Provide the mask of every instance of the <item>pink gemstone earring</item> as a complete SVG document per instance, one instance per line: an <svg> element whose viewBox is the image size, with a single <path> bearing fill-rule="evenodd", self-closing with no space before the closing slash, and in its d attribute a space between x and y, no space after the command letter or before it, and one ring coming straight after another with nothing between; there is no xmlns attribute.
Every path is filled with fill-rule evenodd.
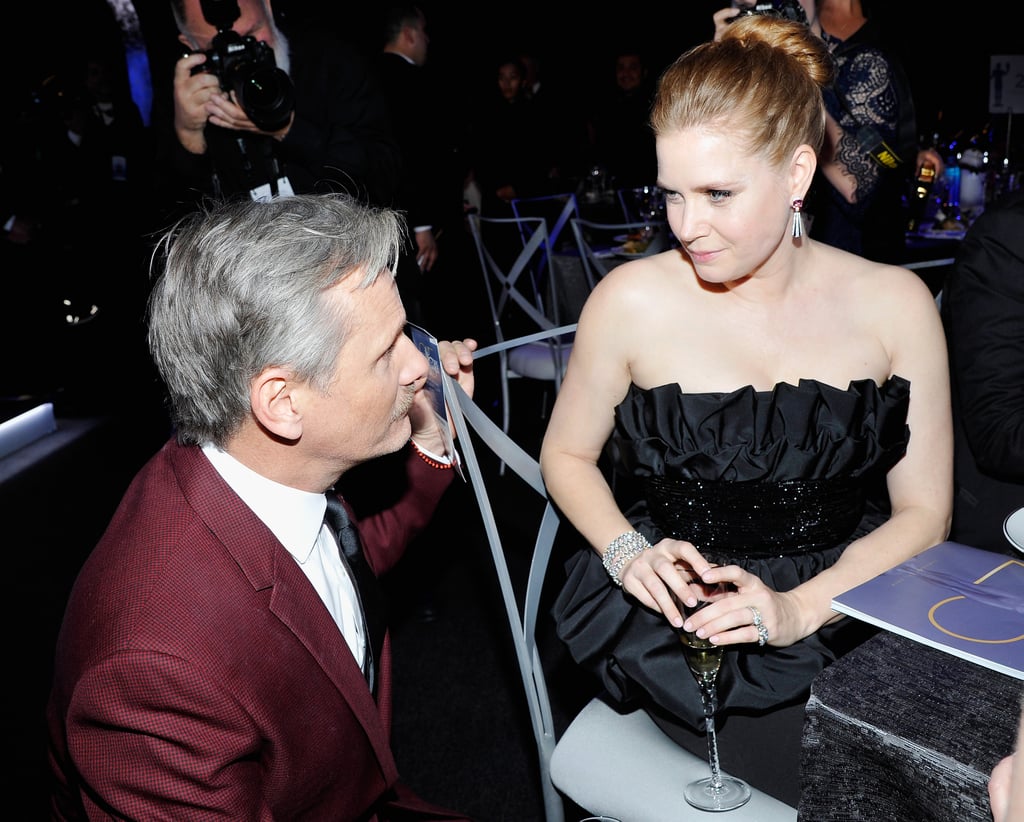
<svg viewBox="0 0 1024 822"><path fill-rule="evenodd" d="M802 199L794 199L791 207L793 212L792 235L793 239L800 239L803 235L803 227L802 210L804 202Z"/></svg>

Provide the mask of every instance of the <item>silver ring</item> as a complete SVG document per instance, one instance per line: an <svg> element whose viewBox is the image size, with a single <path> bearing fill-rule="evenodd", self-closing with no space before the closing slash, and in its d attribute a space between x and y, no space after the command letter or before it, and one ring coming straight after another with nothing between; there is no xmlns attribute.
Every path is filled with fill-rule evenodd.
<svg viewBox="0 0 1024 822"><path fill-rule="evenodd" d="M751 612L753 617L753 623L758 635L758 646L764 646L768 640L768 629L763 623L762 617L759 609L754 606L747 606Z"/></svg>

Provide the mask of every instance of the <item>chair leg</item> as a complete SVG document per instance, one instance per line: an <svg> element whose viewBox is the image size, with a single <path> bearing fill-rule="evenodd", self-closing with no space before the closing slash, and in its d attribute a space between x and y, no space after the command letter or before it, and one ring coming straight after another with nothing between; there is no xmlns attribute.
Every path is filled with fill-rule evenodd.
<svg viewBox="0 0 1024 822"><path fill-rule="evenodd" d="M509 398L510 392L507 376L503 375L501 384L502 394L502 430L507 435L509 434L510 420ZM506 465L502 459L499 464L499 476L504 476Z"/></svg>

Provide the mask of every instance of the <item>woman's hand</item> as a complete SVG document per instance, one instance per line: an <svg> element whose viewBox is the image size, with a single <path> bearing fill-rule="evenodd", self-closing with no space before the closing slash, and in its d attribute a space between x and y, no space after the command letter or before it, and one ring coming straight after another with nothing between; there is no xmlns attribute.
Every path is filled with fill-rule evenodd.
<svg viewBox="0 0 1024 822"><path fill-rule="evenodd" d="M777 647L785 647L793 644L808 635L799 605L799 599L792 593L774 591L758 577L736 565L712 566L701 578L707 583L728 582L734 590L728 596L688 617L684 628L717 645L732 645L748 643L767 644Z"/></svg>
<svg viewBox="0 0 1024 822"><path fill-rule="evenodd" d="M699 580L702 574L712 567L690 542L671 539L663 539L655 545L639 554L622 569L619 575L623 588L647 607L661 612L675 628L683 626L683 617L673 599L672 593L687 606L695 606L700 589L699 585L689 584L689 580Z"/></svg>
<svg viewBox="0 0 1024 822"><path fill-rule="evenodd" d="M797 598L790 594L773 591L758 577L736 565L713 565L690 542L666 539L639 555L624 567L620 575L625 590L647 607L661 612L674 627L696 632L698 636L710 639L715 645L761 644L761 637L766 636L764 643L779 647L791 645L806 636ZM702 588L692 582L698 579L706 583L727 582L733 590L685 619L673 600L672 592L688 607L695 606Z"/></svg>

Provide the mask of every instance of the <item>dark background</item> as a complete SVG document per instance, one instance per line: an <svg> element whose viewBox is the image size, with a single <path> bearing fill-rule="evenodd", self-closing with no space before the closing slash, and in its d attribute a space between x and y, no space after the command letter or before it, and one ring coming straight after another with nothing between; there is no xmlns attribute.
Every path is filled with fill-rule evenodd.
<svg viewBox="0 0 1024 822"><path fill-rule="evenodd" d="M474 814L482 821L539 819L539 801L524 703L489 562L475 516L445 534L454 554L437 579L440 621L398 620L394 630L396 669L395 750L405 776L423 795ZM13 485L0 484L0 510L7 515L5 537L16 594L8 598L8 655L12 672L4 723L16 765L5 773L9 793L33 808L19 813L19 819L45 818L43 807L41 710L49 684L53 642L72 580L101 533L130 477L167 435L166 423L147 398L134 397L146 382L114 357L92 355L109 347L88 340L104 327L99 323L76 330L77 338L60 348L62 361L82 362L83 379L102 393L104 417L91 421L82 439ZM472 111L482 93L493 91L495 62L507 52L530 51L542 58L546 82L563 92L567 106L580 105L590 92L612 81L611 58L620 43L639 44L656 74L683 50L712 36L711 14L726 0L694 0L614 6L520 0L513 4L455 8L454 4L423 3L432 40L429 68L446 92L432 129ZM977 135L987 124L989 55L1024 53L1023 12L1015 2L960 5L942 17L935 5L893 0L885 5L883 23L912 80L922 135L938 128L943 139ZM36 0L6 3L7 45L2 51L0 105L7 126L48 77L61 72L85 46L99 44L118 53L122 47L119 29L106 0ZM382 2L358 4L337 0L273 0L281 20L315 16L370 54L378 49ZM172 64L180 50L166 0L135 0L147 45L157 95L169 95ZM8 324L24 323L26 309L10 298L6 305ZM5 352L17 359L26 357L26 334ZM11 297L12 272L0 266L7 298ZM990 120L996 135L1005 135L1006 116ZM468 488L451 505L472 506ZM59 513L49 507L54 495L62 497ZM523 519L514 504L509 518ZM1024 121L1013 132L1024 136Z"/></svg>
<svg viewBox="0 0 1024 822"><path fill-rule="evenodd" d="M422 2L432 40L429 67L452 93L448 101L470 105L474 94L493 85L495 60L509 51L530 50L542 59L547 82L564 90L570 101L611 80L611 54L622 42L641 46L655 74L685 49L712 36L711 15L725 0L677 0L671 3L605 4L528 0L513 3L475 5ZM999 136L1005 132L1005 114L991 119L987 113L989 55L1024 53L1024 9L1016 2L953 5L940 11L939 4L891 1L874 3L880 9L875 14L910 75L918 110L919 130L928 136L937 128L945 139L960 133L967 138L990 123ZM59 67L63 59L87 41L106 40L112 48L119 48L118 30L105 0L61 0L9 3L12 26L4 56L6 93L23 94ZM368 52L380 47L380 20L385 2L348 3L337 0L275 0L274 7L280 19L316 17ZM167 0L136 0L158 93L169 92L170 65L179 51Z"/></svg>

